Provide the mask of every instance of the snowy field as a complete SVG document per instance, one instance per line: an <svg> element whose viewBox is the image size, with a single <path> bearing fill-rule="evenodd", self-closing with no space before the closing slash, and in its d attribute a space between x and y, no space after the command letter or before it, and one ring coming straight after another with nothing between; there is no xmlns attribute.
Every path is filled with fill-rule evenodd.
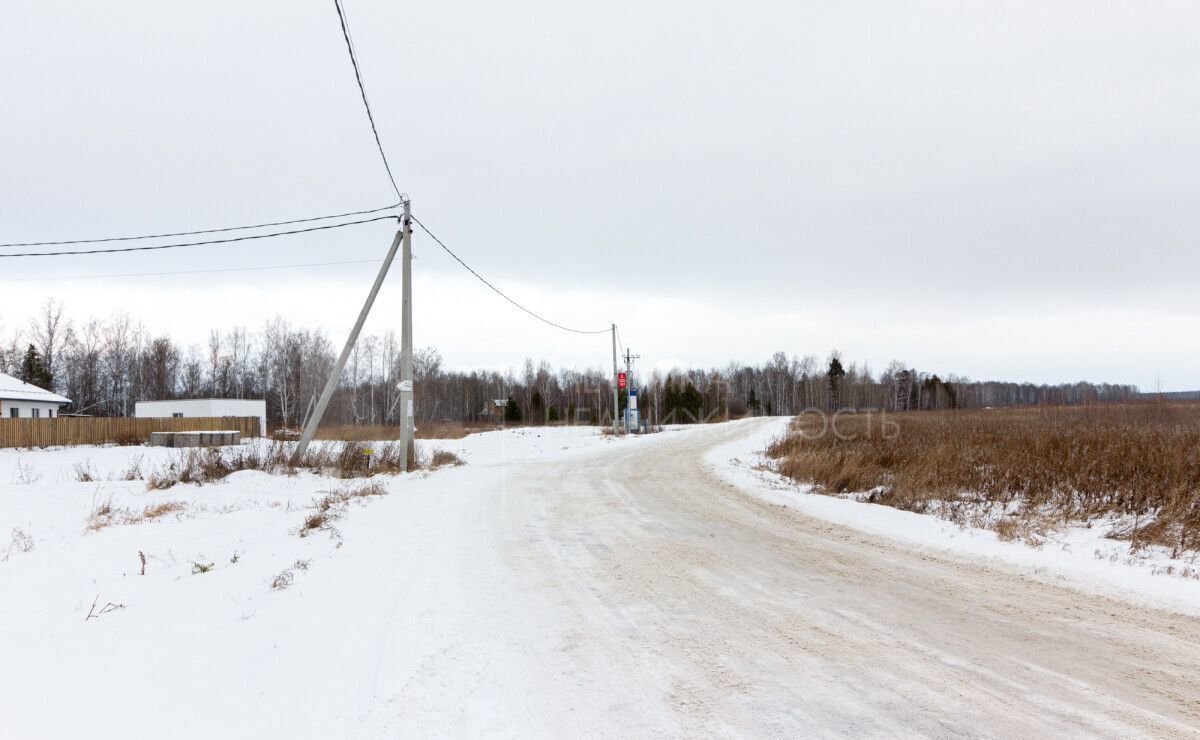
<svg viewBox="0 0 1200 740"><path fill-rule="evenodd" d="M559 459L637 441L603 437L596 429L579 427L481 433L458 440L419 440L426 452L441 448L459 454L466 466L370 479L384 483L391 495L354 500L335 528L302 538L296 534L315 501L331 491L353 490L365 483L304 473L291 477L242 470L217 483L148 491L143 477L181 452L157 447L87 447L0 451L0 736L13 738L144 737L343 737L348 718L339 708L369 703L379 671L379 646L368 641L389 631L378 623L392 618L410 626L397 650L419 652L431 628L429 610L440 604L395 601L399 582L456 584L454 573L482 521L458 516L503 491L508 468L551 457ZM171 510L156 518L89 531L90 514L106 502L115 511L135 515L165 504ZM427 596L446 595L443 587L429 585ZM81 470L96 480L78 482ZM454 593L453 598L471 598L480 594ZM424 727L437 735L437 722Z"/></svg>
<svg viewBox="0 0 1200 740"><path fill-rule="evenodd" d="M758 427L748 436L713 449L705 460L724 479L775 502L792 507L805 514L903 542L961 555L974 556L1105 595L1117 595L1190 614L1200 614L1200 579L1183 575L1200 574L1200 564L1194 555L1172 560L1165 548L1152 547L1132 556L1128 542L1105 537L1119 522L1115 520L1097 521L1092 526L1076 525L1051 534L1040 547L1017 541L1001 541L993 530L958 525L932 515L920 514L860 501L853 496L833 496L811 493L809 489L771 471L772 462L761 454L771 441L784 433L791 419L778 419Z"/></svg>
<svg viewBox="0 0 1200 740"><path fill-rule="evenodd" d="M352 496L368 481L242 471L216 483L149 491L143 478L181 451L133 446L0 452L0 738L761 737L830 736L1184 736L1200 727L1192 687L1200 687L1200 628L1193 617L1199 584L1091 555L1092 540L1038 550L906 512L806 493L759 470L756 454L787 420L754 419L616 440L590 428L520 429L419 444L459 454L465 466L371 478L387 495ZM343 493L337 520L298 536L316 501Z"/></svg>

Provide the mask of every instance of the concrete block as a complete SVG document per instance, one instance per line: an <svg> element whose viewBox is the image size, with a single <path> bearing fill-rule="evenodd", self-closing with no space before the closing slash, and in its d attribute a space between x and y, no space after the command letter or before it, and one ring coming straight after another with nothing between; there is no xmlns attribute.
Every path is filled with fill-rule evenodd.
<svg viewBox="0 0 1200 740"><path fill-rule="evenodd" d="M150 435L149 446L173 447L173 432L152 432Z"/></svg>

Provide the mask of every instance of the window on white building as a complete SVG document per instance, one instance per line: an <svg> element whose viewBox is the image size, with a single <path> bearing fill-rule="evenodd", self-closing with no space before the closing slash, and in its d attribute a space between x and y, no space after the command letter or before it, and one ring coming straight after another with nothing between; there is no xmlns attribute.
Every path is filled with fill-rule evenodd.
<svg viewBox="0 0 1200 740"><path fill-rule="evenodd" d="M36 407L31 409L31 412L32 418L40 418L40 409Z"/></svg>
<svg viewBox="0 0 1200 740"><path fill-rule="evenodd" d="M15 407L9 408L9 414L10 418L19 418L19 408Z"/></svg>

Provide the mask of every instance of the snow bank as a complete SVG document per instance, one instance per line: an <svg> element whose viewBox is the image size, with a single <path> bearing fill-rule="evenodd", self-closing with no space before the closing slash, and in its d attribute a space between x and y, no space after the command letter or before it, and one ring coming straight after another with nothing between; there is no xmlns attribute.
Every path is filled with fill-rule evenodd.
<svg viewBox="0 0 1200 740"><path fill-rule="evenodd" d="M1130 556L1128 543L1104 538L1112 523L1072 526L1050 536L1040 548L1016 541L1001 541L994 531L958 525L931 515L919 514L847 498L817 494L770 470L772 462L761 454L772 440L784 434L790 419L783 418L752 426L745 437L710 450L705 462L727 481L774 502L788 505L806 514L877 535L955 555L977 557L1005 567L1017 567L1024 572L1101 594L1130 598L1187 614L1200 614L1200 581L1176 575L1186 565L1196 570L1200 565L1190 561L1171 560L1162 552ZM1171 566L1176 576L1164 572Z"/></svg>

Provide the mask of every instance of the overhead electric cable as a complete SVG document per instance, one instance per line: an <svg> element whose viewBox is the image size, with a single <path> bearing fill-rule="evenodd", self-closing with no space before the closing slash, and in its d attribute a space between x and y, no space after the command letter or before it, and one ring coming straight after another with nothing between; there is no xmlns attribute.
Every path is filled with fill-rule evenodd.
<svg viewBox="0 0 1200 740"><path fill-rule="evenodd" d="M305 218L217 228L138 235L64 240L0 243L0 248L14 248L120 242L229 232L289 225L371 214L394 209L399 206L399 202L384 207ZM381 141L363 81L347 19L340 0L334 0L341 28L356 80L376 145L390 182L397 197L402 198ZM98 253L144 251L230 242L300 233L304 230L299 230L256 236L250 236L185 244L107 250L86 250L63 252L0 254L0 257L55 256L70 254L94 254ZM350 225L367 221L357 221L340 225ZM316 228L334 228L339 226L329 226Z"/></svg>
<svg viewBox="0 0 1200 740"><path fill-rule="evenodd" d="M507 295L469 266L448 247L417 218L412 215L412 220L431 238L457 262L485 285L516 307L533 317L553 327L566 331L579 334L600 334L610 332L610 328L595 330L582 330L568 327L549 320L527 308Z"/></svg>
<svg viewBox="0 0 1200 740"><path fill-rule="evenodd" d="M84 255L150 251L221 244L277 237L326 230L386 220L393 220L399 217L387 215L372 218L284 231L261 234L252 234L220 239L160 245L109 248L71 251L35 252L0 254L0 259L22 257Z"/></svg>
<svg viewBox="0 0 1200 740"><path fill-rule="evenodd" d="M365 88L348 25L345 13L339 0L334 0L344 38L361 96L380 156L392 186L398 198L402 198L401 194L394 177L379 135Z"/></svg>
<svg viewBox="0 0 1200 740"><path fill-rule="evenodd" d="M397 208L401 204L398 202L385 207L305 218L248 225L145 235L52 241L10 243L0 244L3 248L43 246L58 246L89 243L103 243L186 236L254 229L303 223L362 215L367 215Z"/></svg>

